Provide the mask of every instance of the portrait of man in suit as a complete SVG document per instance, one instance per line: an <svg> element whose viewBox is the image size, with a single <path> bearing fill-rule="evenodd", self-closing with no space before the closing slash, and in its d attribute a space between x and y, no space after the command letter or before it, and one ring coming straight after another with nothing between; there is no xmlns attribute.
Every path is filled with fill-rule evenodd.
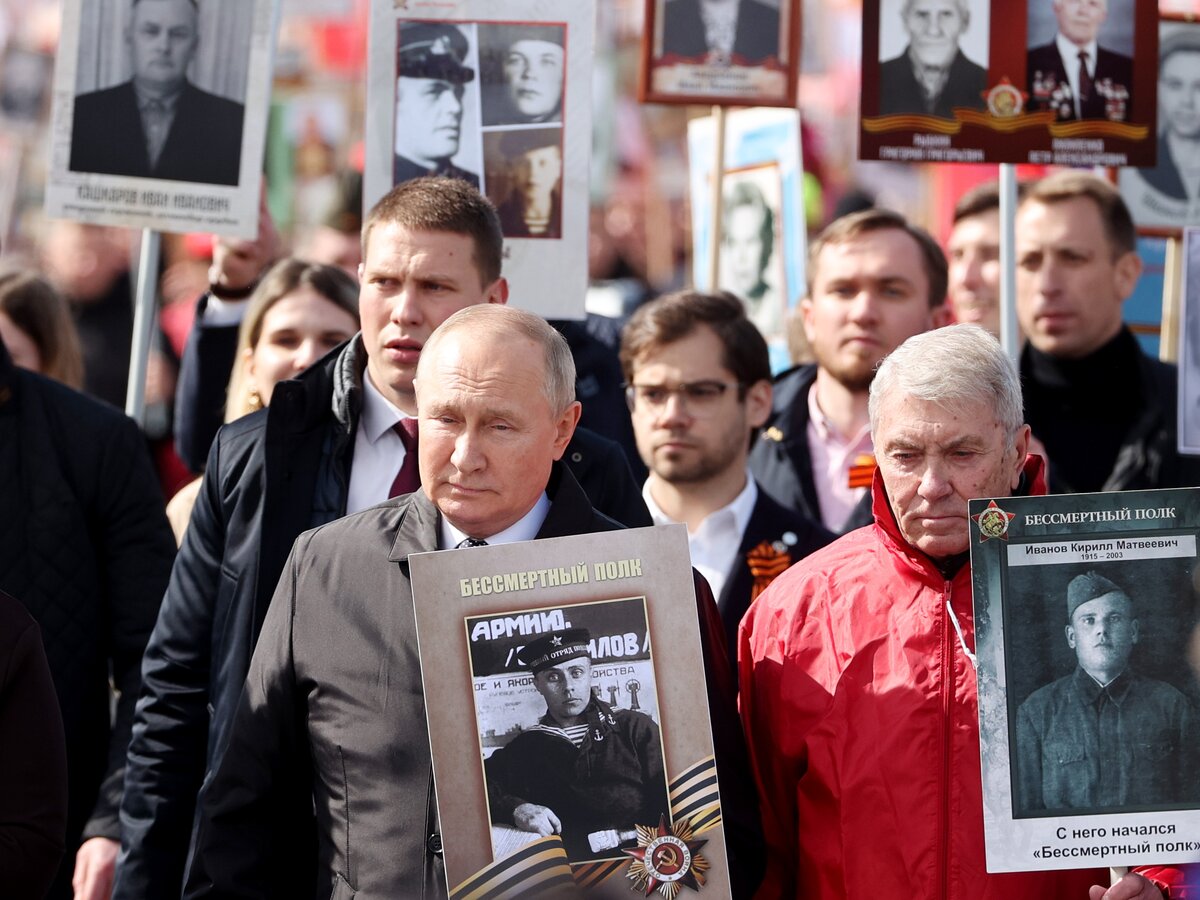
<svg viewBox="0 0 1200 900"><path fill-rule="evenodd" d="M1029 48L1027 56L1028 110L1053 110L1059 120L1096 119L1123 121L1127 118L1132 95L1132 58L1099 45L1098 35L1109 14L1109 0L1052 0L1052 10L1058 28L1052 42ZM1042 4L1046 0L1032 0Z"/></svg>
<svg viewBox="0 0 1200 900"><path fill-rule="evenodd" d="M479 175L455 165L452 160L459 153L465 86L475 79L475 70L464 64L470 49L469 41L461 29L450 23L436 22L404 22L400 25L397 73L394 157L394 184L425 176L436 175L461 179L479 188Z"/></svg>
<svg viewBox="0 0 1200 900"><path fill-rule="evenodd" d="M881 62L879 84L879 114L913 113L952 119L954 107L985 108L986 69L966 56L960 46L960 40L971 24L972 12L967 0L904 0L900 18L909 41L902 54ZM977 18L986 25L987 13L986 7ZM894 23L881 21L881 28L890 28Z"/></svg>
<svg viewBox="0 0 1200 900"><path fill-rule="evenodd" d="M69 167L70 171L233 186L239 182L244 112L242 104L198 88L187 76L200 43L199 12L195 0L132 0L131 14L124 35L132 68L132 78L115 86L80 94L75 98Z"/></svg>
<svg viewBox="0 0 1200 900"><path fill-rule="evenodd" d="M781 19L779 6L770 6L757 0L664 0L662 8L662 54L690 58L700 57L709 63L720 62L742 65L758 65L773 57L779 58L780 27Z"/></svg>

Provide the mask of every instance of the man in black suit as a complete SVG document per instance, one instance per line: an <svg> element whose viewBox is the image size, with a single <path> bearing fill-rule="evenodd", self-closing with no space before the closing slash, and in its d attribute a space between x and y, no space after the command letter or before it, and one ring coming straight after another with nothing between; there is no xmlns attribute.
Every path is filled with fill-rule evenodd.
<svg viewBox="0 0 1200 900"><path fill-rule="evenodd" d="M771 410L772 388L767 345L759 330L746 318L743 304L734 294L681 292L662 297L638 309L624 330L620 354L639 451L650 472L642 494L657 524L686 523L693 566L705 576L717 597L731 656L735 661L737 625L754 598L785 568L833 539L832 534L800 513L785 508L760 489L746 467L751 435L764 424Z"/></svg>
<svg viewBox="0 0 1200 900"><path fill-rule="evenodd" d="M132 18L125 34L133 66L133 78L114 87L82 94L75 99L69 167L71 171L234 186L238 185L244 112L243 105L197 88L186 77L198 45L198 11L194 0L133 0Z"/></svg>
<svg viewBox="0 0 1200 900"><path fill-rule="evenodd" d="M1055 111L1059 120L1102 119L1125 121L1132 95L1132 58L1098 46L1097 35L1108 14L1107 0L1053 0L1053 10L1058 23L1058 33L1051 43L1029 49L1027 57L1028 110L1032 111L1046 109Z"/></svg>
<svg viewBox="0 0 1200 900"><path fill-rule="evenodd" d="M917 113L952 119L954 107L985 108L986 70L966 57L959 47L959 39L969 26L970 10L965 0L906 0L902 10L902 21L909 38L909 44L901 55L880 64L879 114Z"/></svg>
<svg viewBox="0 0 1200 900"><path fill-rule="evenodd" d="M688 58L707 57L709 61L721 61L744 65L760 65L769 58L779 56L780 16L778 9L769 7L755 0L665 0L663 7L662 54Z"/></svg>
<svg viewBox="0 0 1200 900"><path fill-rule="evenodd" d="M451 160L459 151L465 85L475 78L475 70L463 64L469 50L468 41L460 29L452 24L437 22L402 23L399 37L394 158L394 185L429 174L461 179L478 188L480 183L478 175L455 165Z"/></svg>

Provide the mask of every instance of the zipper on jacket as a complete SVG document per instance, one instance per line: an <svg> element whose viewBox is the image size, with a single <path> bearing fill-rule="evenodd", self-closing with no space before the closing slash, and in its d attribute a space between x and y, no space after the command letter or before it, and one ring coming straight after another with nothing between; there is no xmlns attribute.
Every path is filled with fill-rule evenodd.
<svg viewBox="0 0 1200 900"><path fill-rule="evenodd" d="M951 609L952 581L945 581L943 591L942 676L942 771L940 794L938 864L941 880L940 898L949 900L949 877L948 866L950 831L950 802L951 750L952 736L951 717L953 701L954 676L952 624L950 620Z"/></svg>

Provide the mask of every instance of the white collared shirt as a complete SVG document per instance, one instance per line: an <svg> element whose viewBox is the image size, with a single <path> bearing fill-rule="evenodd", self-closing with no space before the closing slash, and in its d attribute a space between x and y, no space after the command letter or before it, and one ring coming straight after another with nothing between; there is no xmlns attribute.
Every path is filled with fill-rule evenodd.
<svg viewBox="0 0 1200 900"><path fill-rule="evenodd" d="M532 540L536 537L551 507L551 503L544 490L537 502L521 519L499 533L483 538L490 545L504 544ZM439 549L453 549L470 536L453 525L443 516L439 515Z"/></svg>
<svg viewBox="0 0 1200 900"><path fill-rule="evenodd" d="M738 553L744 533L758 498L757 484L748 470L745 487L729 504L711 513L704 518L694 532L688 531L688 542L692 565L705 577L718 601ZM652 477L643 485L643 497L655 524L675 524L673 520L665 514L655 501L651 492Z"/></svg>
<svg viewBox="0 0 1200 900"><path fill-rule="evenodd" d="M408 416L383 396L373 384L368 372L363 372L363 405L356 432L348 491L346 513L350 514L375 505L388 499L392 484L404 460L406 452L400 437L394 430L395 424Z"/></svg>
<svg viewBox="0 0 1200 900"><path fill-rule="evenodd" d="M1097 42L1094 40L1081 47L1068 39L1059 32L1056 37L1056 45L1064 64L1064 69L1067 75L1072 95L1076 119L1082 118L1079 78L1079 54L1081 50L1087 54L1087 65L1088 71L1094 83L1097 60Z"/></svg>

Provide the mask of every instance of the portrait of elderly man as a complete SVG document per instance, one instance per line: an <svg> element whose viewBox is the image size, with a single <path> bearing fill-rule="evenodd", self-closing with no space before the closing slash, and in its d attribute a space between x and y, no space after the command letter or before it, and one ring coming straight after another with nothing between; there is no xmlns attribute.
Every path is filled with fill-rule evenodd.
<svg viewBox="0 0 1200 900"><path fill-rule="evenodd" d="M496 187L501 193L490 198L495 202L504 237L543 238L561 238L562 183L563 165L561 144L563 131L558 128L512 131L491 135L503 161L497 165L504 177L493 178L490 164L488 186L490 195Z"/></svg>
<svg viewBox="0 0 1200 900"><path fill-rule="evenodd" d="M972 13L968 0L904 0L900 18L909 41L905 49L898 57L881 61L879 84L879 114L910 113L952 118L954 107L985 108L986 69L967 58L960 47L960 40L970 25ZM986 28L987 2L979 12L978 21ZM881 30L894 28L894 22L881 22Z"/></svg>
<svg viewBox="0 0 1200 900"><path fill-rule="evenodd" d="M706 62L742 65L756 65L779 55L780 33L780 10L756 0L662 0L662 54L689 58L704 57Z"/></svg>
<svg viewBox="0 0 1200 900"><path fill-rule="evenodd" d="M1190 701L1176 687L1141 674L1130 663L1140 636L1139 614L1154 602L1153 597L1135 596L1105 576L1091 570L1072 579L1067 587L1065 637L1076 658L1075 670L1033 692L1018 709L1016 736L1017 814L1071 810L1108 810L1193 804L1200 798L1200 777L1195 750L1200 743L1200 722Z"/></svg>
<svg viewBox="0 0 1200 900"><path fill-rule="evenodd" d="M475 70L464 64L470 49L469 41L461 29L451 23L431 22L403 22L399 25L393 177L394 184L429 175L457 178L479 187L479 175L453 164L460 148L464 87L475 79Z"/></svg>
<svg viewBox="0 0 1200 900"><path fill-rule="evenodd" d="M241 104L198 88L187 76L201 41L197 0L130 0L131 9L124 35L132 68L132 78L115 86L81 94L75 97L69 166L70 171L233 186L239 181L244 109Z"/></svg>
<svg viewBox="0 0 1200 900"><path fill-rule="evenodd" d="M565 70L564 25L481 25L479 31L483 102L483 125L496 125L561 122Z"/></svg>
<svg viewBox="0 0 1200 900"><path fill-rule="evenodd" d="M1132 98L1132 58L1098 45L1098 35L1109 15L1109 0L1052 0L1052 11L1058 27L1051 43L1029 48L1027 56L1027 110L1032 111L1047 109L1056 112L1058 120L1093 119L1126 120ZM1031 0L1032 4L1044 4L1046 0Z"/></svg>
<svg viewBox="0 0 1200 900"><path fill-rule="evenodd" d="M1164 38L1159 50L1158 117L1159 130L1157 157L1156 167L1128 170L1162 195L1176 201L1194 201L1200 198L1200 28L1188 25Z"/></svg>
<svg viewBox="0 0 1200 900"><path fill-rule="evenodd" d="M588 630L577 628L551 633L529 643L519 654L533 675L534 687L546 702L546 713L536 725L521 732L506 746L495 751L485 762L491 820L542 836L560 833L571 862L621 855L618 846L633 845L633 826L657 824L661 815L670 815L659 728L652 718L642 711L616 708L593 695Z"/></svg>

